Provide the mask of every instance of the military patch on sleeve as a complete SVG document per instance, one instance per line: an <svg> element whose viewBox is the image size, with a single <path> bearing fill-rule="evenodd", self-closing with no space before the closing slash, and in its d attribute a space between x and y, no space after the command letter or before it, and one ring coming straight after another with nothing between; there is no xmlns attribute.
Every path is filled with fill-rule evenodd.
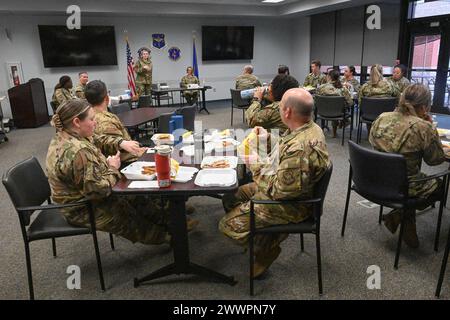
<svg viewBox="0 0 450 320"><path fill-rule="evenodd" d="M295 177L292 171L293 170L284 170L282 174L281 175L281 183L284 185L291 185L295 183Z"/></svg>

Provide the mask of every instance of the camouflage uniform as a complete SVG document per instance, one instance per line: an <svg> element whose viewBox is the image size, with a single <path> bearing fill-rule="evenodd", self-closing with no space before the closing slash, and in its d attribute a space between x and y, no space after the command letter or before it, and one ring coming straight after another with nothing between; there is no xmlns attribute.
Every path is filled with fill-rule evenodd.
<svg viewBox="0 0 450 320"><path fill-rule="evenodd" d="M258 78L252 74L242 74L237 77L235 86L236 90L244 90L262 86L262 85Z"/></svg>
<svg viewBox="0 0 450 320"><path fill-rule="evenodd" d="M344 86L341 88L335 88L332 83L327 83L320 86L319 86L316 92L317 95L328 96L343 96L345 99L347 106L349 107L353 105L353 99L348 89Z"/></svg>
<svg viewBox="0 0 450 320"><path fill-rule="evenodd" d="M246 245L249 232L249 225L250 199L265 200L277 200L297 198L312 198L314 186L324 173L330 164L324 136L320 127L311 120L309 122L293 131L288 130L275 146L270 154L260 162L249 166L253 176L254 183L241 186L235 195L224 195L223 204L227 213L219 223L219 229L227 236L241 244ZM312 215L312 207L308 205L295 205L254 205L256 228L274 225L292 223L297 223L307 219ZM255 252L269 252L278 248L279 243L285 239L286 235L266 235L255 236Z"/></svg>
<svg viewBox="0 0 450 320"><path fill-rule="evenodd" d="M431 123L420 118L415 114L402 114L397 109L393 112L387 112L379 116L372 126L369 138L371 144L377 151L401 154L405 157L407 165L408 179L427 177L424 173L420 172L422 159L429 165L437 165L443 162L445 158L442 145L437 131L433 128ZM425 198L435 191L439 183L437 179L433 179L424 183L411 183L409 186L409 195L413 197L420 197Z"/></svg>
<svg viewBox="0 0 450 320"><path fill-rule="evenodd" d="M183 88L187 88L189 83L190 84L198 84L200 83L197 77L193 75L186 75L182 77L181 82L181 87ZM190 91L183 91L183 95L185 98L188 104L191 105L197 102L198 98L198 91L194 91L188 90Z"/></svg>
<svg viewBox="0 0 450 320"><path fill-rule="evenodd" d="M85 198L91 200L92 206L96 220L96 226L98 230L112 233L125 238L133 242L139 242L147 244L160 244L166 240L166 215L159 210L155 208L155 202L141 196L134 196L120 197L111 194L111 189L121 177L119 171L109 166L105 157L93 143L99 137L87 138L82 138L73 133L63 131L57 133L51 142L48 151L46 163L48 177L52 192L52 198L54 202L60 204L73 203ZM79 226L89 226L89 217L87 207L64 209L64 215L69 223ZM117 138L102 137L107 141L113 141Z"/></svg>
<svg viewBox="0 0 450 320"><path fill-rule="evenodd" d="M362 85L358 93L359 104L361 104L361 97L397 97L400 93L396 87L389 81L383 78L378 84L374 85L368 82Z"/></svg>
<svg viewBox="0 0 450 320"><path fill-rule="evenodd" d="M75 98L70 91L70 90L64 88L60 88L55 90L53 95L52 97L52 101L55 105L55 111L59 106L59 105L63 104L63 103L72 99Z"/></svg>
<svg viewBox="0 0 450 320"><path fill-rule="evenodd" d="M280 134L285 132L287 130L287 126L282 122L279 109L280 102L278 101L272 103L268 105L263 107L260 102L254 101L246 111L245 115L247 123L250 127L260 126L270 131L272 129L279 129Z"/></svg>
<svg viewBox="0 0 450 320"><path fill-rule="evenodd" d="M74 94L77 98L82 99L86 99L85 97L85 93L86 85L82 85L80 82L75 88L74 90Z"/></svg>
<svg viewBox="0 0 450 320"><path fill-rule="evenodd" d="M351 78L353 79L347 81L344 77L341 80L341 81L344 86L347 82L348 83L352 86L353 90L353 92L358 92L360 88L361 85L360 85L359 81L354 78Z"/></svg>
<svg viewBox="0 0 450 320"><path fill-rule="evenodd" d="M95 113L95 118L96 124L95 133L98 135L108 135L108 136L120 138L124 140L132 140L128 132L120 120L116 115L111 113L107 111L99 111L94 107ZM120 157L121 161L124 165L135 161L139 158L125 151L121 151ZM108 156L116 154L118 150L115 145L109 145L105 144L101 149L102 149L104 155Z"/></svg>
<svg viewBox="0 0 450 320"><path fill-rule="evenodd" d="M397 90L401 93L406 89L406 87L410 85L410 82L407 78L403 77L399 80L395 80L393 77L389 77L388 80L391 81L394 86L396 86Z"/></svg>
<svg viewBox="0 0 450 320"><path fill-rule="evenodd" d="M310 86L316 88L321 85L326 83L327 81L326 77L324 74L320 73L320 74L316 76L315 74L311 73L306 76L303 86L305 86L303 87Z"/></svg>
<svg viewBox="0 0 450 320"><path fill-rule="evenodd" d="M145 60L139 59L135 65L134 64L134 69L136 73L136 88L137 94L138 96L145 95L150 95L151 93L152 77L152 71L153 67L152 64L151 59ZM150 71L147 71L142 67L146 66L150 67Z"/></svg>

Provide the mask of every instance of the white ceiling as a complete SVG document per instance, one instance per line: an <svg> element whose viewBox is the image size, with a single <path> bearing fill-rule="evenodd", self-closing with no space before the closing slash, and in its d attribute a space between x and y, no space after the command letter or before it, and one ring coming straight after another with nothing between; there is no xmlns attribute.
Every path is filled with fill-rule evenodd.
<svg viewBox="0 0 450 320"><path fill-rule="evenodd" d="M371 0L289 0L276 4L262 3L262 0L94 0L0 0L0 13L13 14L54 15L66 15L66 10L68 6L75 4L81 8L82 14L105 16L113 15L128 16L188 16L221 17L270 17L274 18L307 15L361 5L375 2ZM401 0L379 0L376 2L397 1Z"/></svg>

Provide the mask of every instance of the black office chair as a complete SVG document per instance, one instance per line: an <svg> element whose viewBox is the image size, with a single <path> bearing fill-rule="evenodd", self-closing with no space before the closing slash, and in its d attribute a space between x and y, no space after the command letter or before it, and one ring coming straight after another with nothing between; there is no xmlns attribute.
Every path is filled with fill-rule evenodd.
<svg viewBox="0 0 450 320"><path fill-rule="evenodd" d="M157 132L160 133L171 133L169 132L170 130L169 123L171 119L171 117L175 114L173 113L163 113L165 114L161 114L158 119L158 125Z"/></svg>
<svg viewBox="0 0 450 320"><path fill-rule="evenodd" d="M3 113L1 105L0 106L0 142L3 141L7 142L9 139L6 135L6 133L3 121Z"/></svg>
<svg viewBox="0 0 450 320"><path fill-rule="evenodd" d="M314 100L315 106L316 118L322 120L322 130L323 128L324 121L340 121L344 122L348 119L352 118L350 110L346 104L345 98L341 96L325 96L315 95ZM344 145L345 125L342 125L342 145ZM352 136L352 126L350 126L350 141ZM353 124L353 119L351 121Z"/></svg>
<svg viewBox="0 0 450 320"><path fill-rule="evenodd" d="M26 262L30 299L34 300L34 294L29 243L33 241L48 239L52 240L53 257L56 257L56 238L74 236L79 235L92 234L100 281L101 288L104 292L105 288L102 267L96 232L95 219L90 202L85 200L76 203L59 205L57 204L52 204L50 199L51 191L48 181L38 161L34 156L17 164L8 170L3 177L3 183L18 214L25 247ZM90 228L78 227L68 224L60 209L87 205L89 209ZM39 211L35 219L31 223L31 216L37 211ZM112 237L110 234L111 246L114 250L114 245L112 241ZM48 205L41 205L47 200Z"/></svg>
<svg viewBox="0 0 450 320"><path fill-rule="evenodd" d="M152 91L152 98L154 101L155 102L154 105L157 106L158 97L159 95L159 101L167 101L167 105L169 105L171 99L173 105L174 103L174 101L172 92L167 92L159 94L153 93L153 91L156 91L158 87L158 84L153 84L151 85ZM160 83L160 86L167 86L167 83Z"/></svg>
<svg viewBox="0 0 450 320"><path fill-rule="evenodd" d="M442 285L444 278L447 264L448 260L450 244L450 229L449 229L446 246L444 254L440 271L438 283L435 294L435 295L438 299L440 296Z"/></svg>
<svg viewBox="0 0 450 320"><path fill-rule="evenodd" d="M131 108L130 104L126 102L127 103L122 103L115 105L111 105L111 110L110 112L117 115L118 114L131 110Z"/></svg>
<svg viewBox="0 0 450 320"><path fill-rule="evenodd" d="M231 97L231 127L233 124L233 112L234 108L242 110L243 116L243 122L245 122L245 110L248 109L251 104L251 100L245 100L241 98L241 92L240 90L230 89Z"/></svg>
<svg viewBox="0 0 450 320"><path fill-rule="evenodd" d="M140 97L139 95L138 105L137 103L137 108L147 107L151 107L152 105L152 95L141 95Z"/></svg>
<svg viewBox="0 0 450 320"><path fill-rule="evenodd" d="M183 116L183 123L184 129L188 130L189 131L193 131L194 129L194 124L195 120L196 110L195 106L187 106L189 107L185 107L178 109L176 113Z"/></svg>
<svg viewBox="0 0 450 320"><path fill-rule="evenodd" d="M301 246L301 251L304 251L303 234L308 233L316 235L316 245L318 272L318 278L319 294L323 293L321 264L320 229L321 216L323 212L323 205L333 168L331 164L330 166L316 185L312 199L297 199L275 201L273 200L251 200L250 205L250 224L249 243L250 265L250 295L254 295L253 275L254 255L254 243L253 239L256 234L272 233L287 234L300 234ZM254 209L254 204L266 205L281 204L293 204L291 203L306 204L311 204L313 207L313 215L308 219L299 223L294 223L260 228L256 229Z"/></svg>
<svg viewBox="0 0 450 320"><path fill-rule="evenodd" d="M423 178L408 180L406 162L405 158L401 154L385 153L367 149L362 147L349 140L349 146L350 164L347 194L341 234L343 237L345 231L350 195L350 191L354 191L366 199L383 207L388 207L394 209L413 209L430 206L438 201L440 202L434 248L436 252L438 248L439 236L445 196L445 189L444 187L450 171L446 171ZM428 198L413 198L408 195L408 185L412 182L423 182L443 176L444 181L439 193L434 194ZM401 221L400 230L395 259L394 268L398 269L398 264L404 227L402 214ZM382 212L380 209L380 216Z"/></svg>
<svg viewBox="0 0 450 320"><path fill-rule="evenodd" d="M360 143L361 139L363 122L370 126L378 117L378 116L385 112L390 112L394 111L396 105L398 100L396 97L379 98L371 97L362 97L361 102L359 108L359 117L357 135L357 143Z"/></svg>

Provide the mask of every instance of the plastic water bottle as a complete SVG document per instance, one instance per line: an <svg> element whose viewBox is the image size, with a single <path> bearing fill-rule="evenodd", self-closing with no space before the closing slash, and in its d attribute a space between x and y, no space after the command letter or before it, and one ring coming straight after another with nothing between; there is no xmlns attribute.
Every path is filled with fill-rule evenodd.
<svg viewBox="0 0 450 320"><path fill-rule="evenodd" d="M256 89L254 88L251 89L243 90L240 92L241 96L241 98L245 100L249 100L253 98L254 93Z"/></svg>
<svg viewBox="0 0 450 320"><path fill-rule="evenodd" d="M438 125L438 123L436 115L432 115L432 120L433 128L436 129L437 129Z"/></svg>

